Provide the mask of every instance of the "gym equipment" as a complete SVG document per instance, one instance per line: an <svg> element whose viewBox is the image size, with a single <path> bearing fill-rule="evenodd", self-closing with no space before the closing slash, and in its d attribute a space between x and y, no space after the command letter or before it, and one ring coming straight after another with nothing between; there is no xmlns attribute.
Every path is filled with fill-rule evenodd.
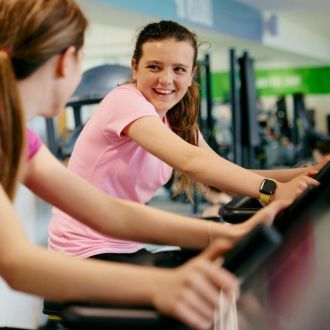
<svg viewBox="0 0 330 330"><path fill-rule="evenodd" d="M279 233L285 237L290 235L296 232L301 222L302 217L308 221L312 218L317 220L325 218L329 221L329 203L328 199L330 186L330 161L319 173L317 178L321 183L319 186L308 189L299 197L295 201L292 205L276 217L274 224L274 228L270 228L263 225L259 226L240 242L229 252L225 255L224 266L235 273L244 281L243 286L244 289L246 280L248 286L252 284L253 276L254 271L258 271L264 262L268 263L267 258L273 258L273 253L277 254L276 250L281 241L281 237ZM100 309L100 306L85 308L73 308L72 305L62 305L61 309L56 313L64 319L61 321L69 327L66 329L83 329L80 324L93 324L93 329L101 329L105 326L118 326L120 323L121 329L127 329L132 328L132 324L136 325L136 329L142 324L141 328L150 329L162 329L162 324L168 326L167 322L171 322L171 329L181 329L183 324L164 318L157 312L147 307L138 309L130 307L104 306ZM54 316L54 310L50 312ZM315 217L312 216L315 210ZM250 329L259 329L257 327Z"/></svg>
<svg viewBox="0 0 330 330"><path fill-rule="evenodd" d="M282 137L285 137L290 138L291 136L291 131L288 119L287 109L286 105L286 101L284 96L281 96L277 99L276 104L276 116L280 133Z"/></svg>
<svg viewBox="0 0 330 330"><path fill-rule="evenodd" d="M308 266L315 268L315 275L313 270L308 272L310 276L314 275L321 279L324 271L323 281L327 285L329 269L324 268L329 262L314 262L310 259L315 253L319 260L328 256L329 211L330 181L330 161L319 173L319 179L322 183L318 187L314 187L306 191L288 208L276 217L274 225L275 230L262 226L249 234L244 242L239 244L225 256L224 265L239 275L243 281L240 298L237 306L238 316L246 321L247 330L258 329L266 329L268 325L272 323L273 329L280 330L286 329L290 318L285 323L287 310L275 304L279 298L286 308L292 297L294 288L290 274L300 277L300 281L293 277L294 283L300 282L299 288L306 290L313 283L305 276L308 269L304 268L306 262L312 261ZM148 325L144 329L162 329L162 325L168 326L169 319L162 323L162 316L153 310L147 309L148 313L144 313L145 308L133 309L117 308L112 313L107 309L78 309L68 305L62 315L63 319L62 324L66 324L66 330L83 329L84 323L95 330L113 326L123 329L138 329L140 324ZM313 236L317 238L314 242L321 242L315 250L310 251L311 246L309 242ZM179 323L171 323L171 329L186 329ZM310 295L293 303L309 301ZM302 313L297 316L301 319L305 316L306 310L302 308ZM289 283L284 291L279 290L285 283ZM330 297L328 293L325 297L328 306ZM274 296L280 291L284 296ZM298 272L293 268L298 265L300 267ZM311 236L310 226L315 230ZM98 320L99 324L85 322L90 322ZM254 236L250 243L245 241ZM282 234L283 242L279 246ZM322 321L330 321L325 317ZM272 230L267 235L267 229ZM322 318L328 314L321 314ZM253 257L250 261L251 251ZM135 310L140 311L134 315ZM266 238L261 232L266 233ZM240 271L236 266L241 267Z"/></svg>
<svg viewBox="0 0 330 330"><path fill-rule="evenodd" d="M218 145L216 141L214 131L215 121L212 114L213 101L212 100L212 87L210 63L210 55L205 53L204 59L197 62L198 68L196 79L200 89L201 101L199 116L198 120L200 128L207 142L211 148L217 152L218 150Z"/></svg>
<svg viewBox="0 0 330 330"><path fill-rule="evenodd" d="M90 329L96 330L100 329L119 328L123 330L130 329L190 329L178 321L162 315L151 307L147 306L142 307L110 305L102 304L93 304L71 303L73 304L61 305L56 314L62 318L59 324L64 327L63 330ZM276 230L263 225L259 225L247 237L236 245L225 257L223 266L236 274L242 280L251 273L262 263L278 248L281 243L281 236Z"/></svg>
<svg viewBox="0 0 330 330"><path fill-rule="evenodd" d="M230 223L235 224L243 222L247 220L263 207L258 199L252 198L245 196L235 196L229 203L219 209L219 216L222 221Z"/></svg>
<svg viewBox="0 0 330 330"><path fill-rule="evenodd" d="M230 49L230 97L232 109L233 144L233 153L234 157L233 161L237 164L247 168L256 168L257 163L256 156L256 149L260 144L259 126L257 120L257 102L254 69L254 61L249 56L248 52L244 52L242 56L237 59L234 49ZM237 71L239 71L240 83L238 82Z"/></svg>
<svg viewBox="0 0 330 330"><path fill-rule="evenodd" d="M232 201L227 204L219 209L219 215L222 221L234 224L243 222L247 220L259 210L263 207L263 206L258 199L252 198L245 196L235 196ZM319 181L321 185L325 184L330 171L330 162L328 162L319 172L314 178Z"/></svg>
<svg viewBox="0 0 330 330"><path fill-rule="evenodd" d="M292 140L294 145L295 157L295 162L300 162L304 161L312 156L312 150L315 146L318 141L330 142L330 135L325 134L321 134L315 131L313 122L312 122L310 114L306 108L304 100L304 94L298 93L293 95L294 113L293 127L292 134Z"/></svg>
<svg viewBox="0 0 330 330"><path fill-rule="evenodd" d="M67 103L67 107L73 109L74 121L74 129L73 131L66 141L61 141L56 131L56 124L54 118L46 118L47 139L48 147L57 158L64 159L70 156L75 142L84 125L81 116L81 111L83 106L88 105L97 104L105 97L107 93L113 89L119 84L124 82L130 78L131 74L131 69L128 67L116 64L112 65L106 64L95 67L84 72L80 83L72 96Z"/></svg>
<svg viewBox="0 0 330 330"><path fill-rule="evenodd" d="M237 305L238 319L246 321L244 330L269 329L279 330L290 329L294 330L321 329L329 329L330 325L328 308L330 300L330 293L328 287L328 281L330 272L328 252L329 247L330 211L329 197L330 193L330 169L329 164L322 171L322 184L306 191L286 210L275 219L274 226L283 236L283 242L280 248L261 265L251 275L246 278L241 289L241 295Z"/></svg>

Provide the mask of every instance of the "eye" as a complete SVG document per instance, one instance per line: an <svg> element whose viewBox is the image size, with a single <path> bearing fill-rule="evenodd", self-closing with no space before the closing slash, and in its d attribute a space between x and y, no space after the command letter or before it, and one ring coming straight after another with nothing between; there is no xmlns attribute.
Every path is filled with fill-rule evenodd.
<svg viewBox="0 0 330 330"><path fill-rule="evenodd" d="M183 73L187 72L186 68L182 67L176 67L175 66L174 71L179 73Z"/></svg>
<svg viewBox="0 0 330 330"><path fill-rule="evenodd" d="M160 69L161 68L157 65L153 65L155 64L151 65L148 65L147 68L153 71L159 71Z"/></svg>

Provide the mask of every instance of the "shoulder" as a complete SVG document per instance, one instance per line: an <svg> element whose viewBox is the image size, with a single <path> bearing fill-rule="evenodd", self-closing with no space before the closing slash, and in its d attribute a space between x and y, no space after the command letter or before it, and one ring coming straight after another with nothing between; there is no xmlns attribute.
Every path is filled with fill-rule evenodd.
<svg viewBox="0 0 330 330"><path fill-rule="evenodd" d="M129 116L129 117L137 115L151 115L149 114L155 115L157 114L156 110L153 106L136 87L134 84L127 84L125 85L119 86L110 92L100 104L99 113L100 116L106 116L106 121L113 120L112 115L116 118L119 116Z"/></svg>
<svg viewBox="0 0 330 330"><path fill-rule="evenodd" d="M41 147L43 143L40 137L33 131L29 128L26 128L27 143L28 153L28 158L29 160L33 158L36 153L38 152Z"/></svg>
<svg viewBox="0 0 330 330"><path fill-rule="evenodd" d="M113 90L106 96L102 102L103 103L109 104L113 104L114 101L116 105L118 103L124 104L127 103L136 102L139 104L141 103L147 105L147 104L152 105L136 87L135 84L126 84L117 87Z"/></svg>

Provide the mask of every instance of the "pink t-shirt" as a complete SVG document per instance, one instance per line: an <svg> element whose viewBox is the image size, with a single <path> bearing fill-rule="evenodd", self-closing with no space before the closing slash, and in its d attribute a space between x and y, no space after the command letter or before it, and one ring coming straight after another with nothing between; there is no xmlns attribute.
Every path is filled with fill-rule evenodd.
<svg viewBox="0 0 330 330"><path fill-rule="evenodd" d="M43 143L39 136L30 129L28 128L26 128L27 139L27 143L28 147L27 150L28 156L28 160L31 160L41 147Z"/></svg>
<svg viewBox="0 0 330 330"><path fill-rule="evenodd" d="M141 203L146 203L152 198L156 191L168 181L172 173L172 168L165 163L146 151L128 137L122 133L124 128L137 119L147 116L159 116L154 107L133 84L118 87L109 93L101 103L95 114L88 122L76 142L68 167L95 186L112 196ZM55 250L81 257L87 257L104 253L130 253L135 252L142 248L142 244L134 242L121 240L101 234L75 220L58 209L54 208L49 230L49 247ZM167 118L164 118L164 124L168 126Z"/></svg>

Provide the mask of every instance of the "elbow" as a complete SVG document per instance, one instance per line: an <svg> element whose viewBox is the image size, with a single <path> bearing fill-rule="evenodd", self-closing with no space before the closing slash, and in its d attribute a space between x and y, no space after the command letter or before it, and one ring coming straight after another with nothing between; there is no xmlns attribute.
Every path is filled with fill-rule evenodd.
<svg viewBox="0 0 330 330"><path fill-rule="evenodd" d="M0 266L1 272L0 274L10 288L14 290L18 290L20 289L19 285L19 281L17 281L17 276L21 270L19 266L20 265L19 258L20 257L17 258L15 253L11 252L12 253L7 253L1 257L0 262Z"/></svg>
<svg viewBox="0 0 330 330"><path fill-rule="evenodd" d="M9 287L14 290L26 292L31 292L27 288L26 280L33 274L31 271L31 264L33 264L33 258L30 257L34 255L33 246L29 242L25 242L16 246L9 246L5 253L1 253L0 261L0 265L1 275Z"/></svg>

